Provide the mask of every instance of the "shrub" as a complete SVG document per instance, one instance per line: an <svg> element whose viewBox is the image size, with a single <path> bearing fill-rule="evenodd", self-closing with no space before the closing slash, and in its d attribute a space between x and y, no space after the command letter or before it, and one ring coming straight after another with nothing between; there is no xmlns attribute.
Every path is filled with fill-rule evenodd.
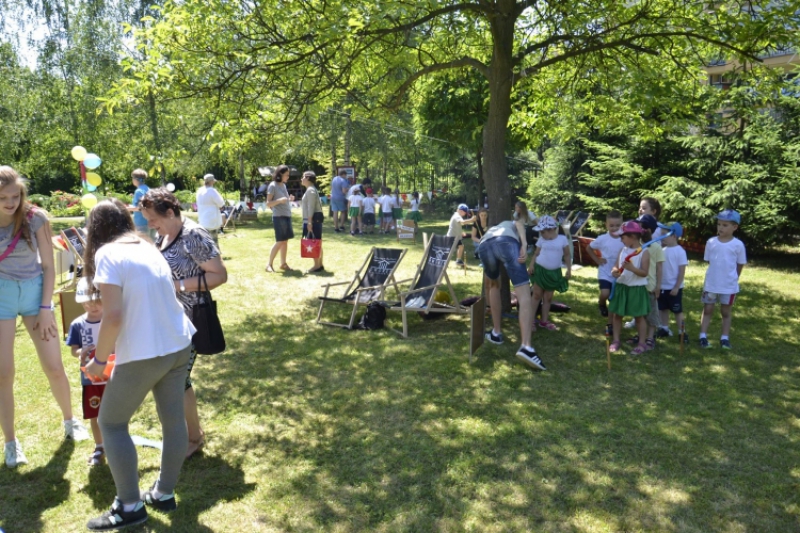
<svg viewBox="0 0 800 533"><path fill-rule="evenodd" d="M51 201L50 197L45 195L39 194L33 194L28 197L28 200L33 204L45 210L49 210Z"/></svg>

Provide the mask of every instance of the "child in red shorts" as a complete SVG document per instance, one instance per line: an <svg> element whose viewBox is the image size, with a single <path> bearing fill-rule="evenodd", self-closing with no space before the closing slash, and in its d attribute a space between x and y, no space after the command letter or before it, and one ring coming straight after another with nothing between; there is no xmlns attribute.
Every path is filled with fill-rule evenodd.
<svg viewBox="0 0 800 533"><path fill-rule="evenodd" d="M86 365L90 358L98 337L103 308L99 293L90 294L89 285L86 278L81 278L78 284L75 296L76 302L81 304L86 312L71 323L66 343L71 349L72 355L80 359L81 366ZM96 446L88 460L89 466L96 466L102 464L105 460L105 455L102 435L97 420L101 400L105 387L105 382L101 383L93 382L81 371L83 418L90 420L91 430Z"/></svg>

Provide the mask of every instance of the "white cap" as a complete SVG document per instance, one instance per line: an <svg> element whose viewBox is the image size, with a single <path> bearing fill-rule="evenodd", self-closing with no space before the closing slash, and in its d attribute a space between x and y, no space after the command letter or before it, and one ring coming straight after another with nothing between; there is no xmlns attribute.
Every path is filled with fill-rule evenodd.
<svg viewBox="0 0 800 533"><path fill-rule="evenodd" d="M99 293L96 292L91 295L90 290L88 279L84 277L81 277L77 285L76 291L75 298L76 303L85 303L94 300L99 300Z"/></svg>

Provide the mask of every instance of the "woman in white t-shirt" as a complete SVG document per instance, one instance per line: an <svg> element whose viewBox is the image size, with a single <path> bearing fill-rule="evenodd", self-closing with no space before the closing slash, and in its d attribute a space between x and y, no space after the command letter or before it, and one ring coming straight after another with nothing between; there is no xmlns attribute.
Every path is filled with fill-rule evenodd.
<svg viewBox="0 0 800 533"><path fill-rule="evenodd" d="M111 510L88 522L89 530L104 530L142 523L147 519L146 503L160 510L171 510L177 507L173 491L187 450L188 437L184 414L184 391L192 337L196 331L176 297L170 266L157 248L135 235L133 222L124 204L114 199L101 202L90 212L84 274L101 294L104 312L94 356L86 366L86 373L96 376L101 375L111 353L116 352L116 364L105 391L98 418L103 437L109 467L114 479L117 494ZM161 423L163 442L159 477L148 491L140 493L136 450L129 433L129 420L152 390Z"/></svg>

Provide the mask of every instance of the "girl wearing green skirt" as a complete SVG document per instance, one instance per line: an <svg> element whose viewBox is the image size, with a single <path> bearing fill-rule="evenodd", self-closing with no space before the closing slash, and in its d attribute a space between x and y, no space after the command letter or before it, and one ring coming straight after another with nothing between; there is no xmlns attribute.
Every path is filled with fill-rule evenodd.
<svg viewBox="0 0 800 533"><path fill-rule="evenodd" d="M609 351L613 353L620 350L620 333L623 316L633 316L639 335L640 343L631 351L631 355L639 355L649 349L644 343L646 338L647 328L646 317L651 309L647 289L647 278L650 261L650 252L646 249L626 261L627 257L635 252L641 245L642 227L638 222L630 220L624 223L621 229L624 247L617 258L615 267L611 271L616 280L613 299L610 300L608 308L612 315L613 331L613 341L609 347Z"/></svg>
<svg viewBox="0 0 800 533"><path fill-rule="evenodd" d="M540 234L536 244L536 249L528 270L533 287L533 300L535 306L542 300L542 311L539 325L548 330L557 330L558 328L555 324L549 321L549 310L554 291L564 292L568 291L568 281L571 276L571 268L570 245L566 237L558 234L558 223L552 216L543 215L534 229ZM566 273L562 275L562 261L566 268Z"/></svg>
<svg viewBox="0 0 800 533"><path fill-rule="evenodd" d="M414 221L415 229L418 228L418 222L422 220L421 214L419 210L420 203L419 196L419 192L413 192L410 202L411 211L408 214L408 219L409 219Z"/></svg>

